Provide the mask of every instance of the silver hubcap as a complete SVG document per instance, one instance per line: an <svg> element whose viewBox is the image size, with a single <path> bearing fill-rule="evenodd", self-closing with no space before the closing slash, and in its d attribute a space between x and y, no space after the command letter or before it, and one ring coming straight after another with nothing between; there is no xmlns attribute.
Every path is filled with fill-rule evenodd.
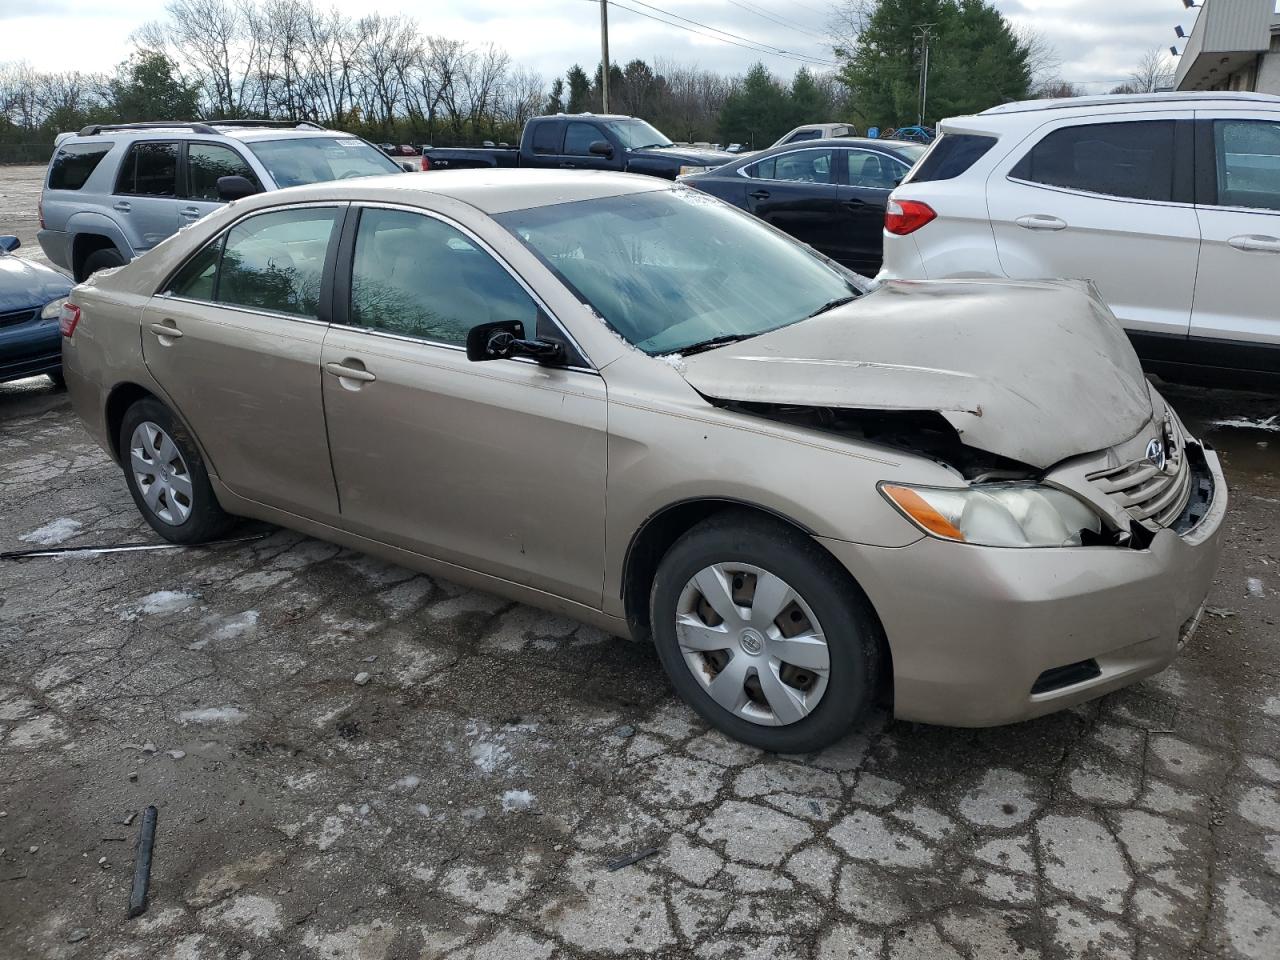
<svg viewBox="0 0 1280 960"><path fill-rule="evenodd" d="M814 710L827 689L830 667L829 649L823 630L803 598L782 579L759 567L730 561L706 567L687 582L680 596L676 613L676 637L687 666L712 699L733 714L756 724L780 726L798 722Z"/></svg>
<svg viewBox="0 0 1280 960"><path fill-rule="evenodd" d="M154 422L146 421L134 428L130 443L130 467L147 508L164 523L176 526L182 524L190 515L192 507L192 485L188 468L178 447L164 430Z"/></svg>

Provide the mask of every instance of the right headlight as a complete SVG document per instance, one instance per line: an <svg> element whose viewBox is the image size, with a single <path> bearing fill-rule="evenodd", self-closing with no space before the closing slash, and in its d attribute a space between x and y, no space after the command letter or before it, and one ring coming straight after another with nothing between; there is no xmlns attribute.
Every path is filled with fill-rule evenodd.
<svg viewBox="0 0 1280 960"><path fill-rule="evenodd" d="M928 534L944 539L978 545L1004 547L1081 546L1084 532L1102 533L1102 518L1084 502L1061 490L1034 483L995 483L965 488L943 488L884 483L880 485L881 492L898 510Z"/></svg>

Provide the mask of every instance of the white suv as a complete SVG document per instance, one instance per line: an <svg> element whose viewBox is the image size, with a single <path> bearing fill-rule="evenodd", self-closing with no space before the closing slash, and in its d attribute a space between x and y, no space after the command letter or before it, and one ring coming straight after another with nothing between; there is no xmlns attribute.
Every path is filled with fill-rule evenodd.
<svg viewBox="0 0 1280 960"><path fill-rule="evenodd" d="M1225 92L1096 97L1005 104L978 115L948 119L939 125L940 137L890 198L885 223L883 278L1086 278L1094 281L1143 356L1156 371L1174 372L1192 365L1280 374L1280 299L1276 294L1280 263L1280 97Z"/></svg>

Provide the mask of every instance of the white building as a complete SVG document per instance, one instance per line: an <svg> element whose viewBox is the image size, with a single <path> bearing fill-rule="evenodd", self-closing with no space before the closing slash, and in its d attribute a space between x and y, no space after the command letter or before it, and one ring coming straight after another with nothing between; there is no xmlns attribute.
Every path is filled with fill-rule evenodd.
<svg viewBox="0 0 1280 960"><path fill-rule="evenodd" d="M1175 85L1177 90L1217 90L1248 91L1280 95L1280 2L1276 0L1203 0L1197 19L1178 63Z"/></svg>

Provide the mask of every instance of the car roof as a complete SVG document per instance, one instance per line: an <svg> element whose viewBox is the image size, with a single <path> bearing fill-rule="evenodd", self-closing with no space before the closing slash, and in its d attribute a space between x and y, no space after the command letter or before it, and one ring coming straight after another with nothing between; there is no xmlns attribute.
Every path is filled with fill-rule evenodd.
<svg viewBox="0 0 1280 960"><path fill-rule="evenodd" d="M771 155L805 149L817 149L828 145L867 148L879 148L891 151L901 149L905 147L918 148L924 145L908 141L860 137L835 137L793 142L763 149L742 159L761 159Z"/></svg>
<svg viewBox="0 0 1280 960"><path fill-rule="evenodd" d="M977 115L982 116L1052 110L1070 110L1075 109L1092 111L1099 107L1126 107L1134 105L1169 105L1181 103L1200 105L1210 102L1228 102L1261 103L1273 106L1280 105L1280 97L1264 94L1220 91L1216 92L1169 91L1133 94L1118 94L1012 102L990 108Z"/></svg>
<svg viewBox="0 0 1280 960"><path fill-rule="evenodd" d="M230 122L166 122L139 124L92 124L73 134L58 136L57 145L73 140L118 139L202 139L226 137L244 142L290 139L331 138L336 137L359 139L355 135L343 131L327 129L305 121L295 125L249 121L240 126Z"/></svg>
<svg viewBox="0 0 1280 960"><path fill-rule="evenodd" d="M376 200L403 200L406 193L447 197L465 203L491 215L523 209L673 188L672 182L655 177L606 171L508 168L475 169L396 174L322 183L273 192L271 196L283 199L296 191L306 191L309 199Z"/></svg>

